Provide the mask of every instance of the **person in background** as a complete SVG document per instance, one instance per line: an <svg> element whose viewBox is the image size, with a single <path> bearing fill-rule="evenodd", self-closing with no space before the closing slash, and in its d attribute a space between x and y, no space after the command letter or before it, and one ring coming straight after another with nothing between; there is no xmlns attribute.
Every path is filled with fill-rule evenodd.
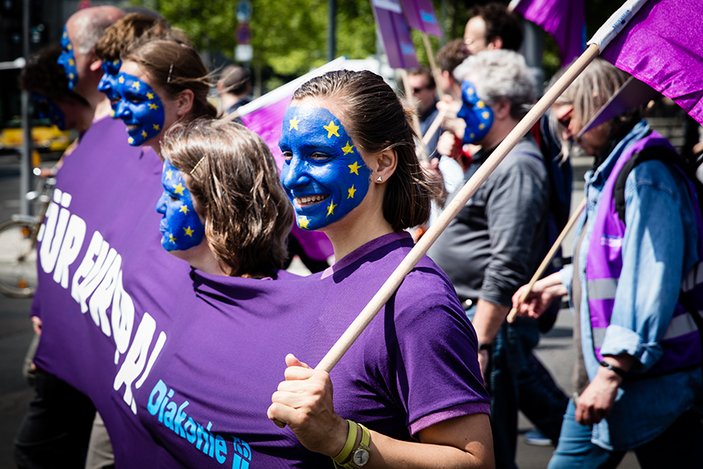
<svg viewBox="0 0 703 469"><path fill-rule="evenodd" d="M469 11L469 19L466 24L464 34L464 46L469 54L475 54L484 50L493 50L502 49L516 51L520 49L524 35L520 17L516 14L509 11L505 4L497 3L476 6Z"/></svg>
<svg viewBox="0 0 703 469"><path fill-rule="evenodd" d="M553 107L554 116L560 124L562 138L573 142L595 158L593 169L586 173L585 196L588 202L577 231L573 265L538 281L524 303L519 301L526 288L521 286L512 299L520 314L539 317L553 301L568 294L576 314L574 334L577 355L574 371L576 395L568 404L558 444L549 465L552 469L578 467L616 467L629 449L634 451L642 468L676 467L695 468L703 466L703 426L696 408L703 395L701 333L687 309L697 305L700 292L684 290L684 281L700 260L700 231L703 226L692 182L677 165L678 156L669 142L650 128L637 109L581 133L582 129L629 77L604 60L596 59L577 77Z"/></svg>
<svg viewBox="0 0 703 469"><path fill-rule="evenodd" d="M95 53L95 46L105 30L124 15L124 11L112 6L100 6L78 10L67 20L61 39L62 52L57 62L63 67L68 81L69 89L75 92L84 98L94 110L94 121L110 114L109 102L97 88L103 74L102 63Z"/></svg>
<svg viewBox="0 0 703 469"><path fill-rule="evenodd" d="M240 107L250 102L253 89L249 70L239 65L228 65L222 72L220 78L217 83L217 90L221 100L221 108L224 114L231 114Z"/></svg>
<svg viewBox="0 0 703 469"><path fill-rule="evenodd" d="M412 100L419 118L421 137L425 134L438 115L438 111L436 107L438 100L435 80L430 71L423 67L408 71L407 79L408 85L412 93ZM438 131L426 145L426 149L428 156L434 153L440 133Z"/></svg>
<svg viewBox="0 0 703 469"><path fill-rule="evenodd" d="M98 90L106 95L110 102L114 114L115 103L120 99L115 90L117 84L117 76L122 63L122 58L136 43L153 39L163 39L174 36L183 42L188 43L186 37L171 29L163 19L144 13L129 13L105 30L105 32L95 46L95 54L100 61L103 74L98 84Z"/></svg>
<svg viewBox="0 0 703 469"><path fill-rule="evenodd" d="M510 307L512 295L519 285L530 277L547 250L546 223L548 192L547 176L541 153L532 139L527 135L513 149L431 247L428 254L449 276L476 330L479 342L479 359L484 377L491 394L493 433L498 467L514 467L517 432L518 398L518 378L525 356L522 337L529 337L536 344L539 334L536 322L528 320L509 326L505 320ZM470 178L527 112L536 98L536 86L523 58L515 52L504 50L492 50L469 56L455 71L456 77L462 81L462 99L464 104L458 115L467 122L463 142L481 145L465 177Z"/></svg>

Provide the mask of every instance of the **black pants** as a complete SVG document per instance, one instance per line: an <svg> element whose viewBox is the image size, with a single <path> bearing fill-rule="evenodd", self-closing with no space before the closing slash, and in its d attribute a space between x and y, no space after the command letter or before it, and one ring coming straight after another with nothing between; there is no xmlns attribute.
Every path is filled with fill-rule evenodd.
<svg viewBox="0 0 703 469"><path fill-rule="evenodd" d="M35 380L35 395L23 420L15 439L15 461L19 469L51 468L84 469L90 434L95 413L95 409L90 399L63 381L52 375L41 370L37 370Z"/></svg>

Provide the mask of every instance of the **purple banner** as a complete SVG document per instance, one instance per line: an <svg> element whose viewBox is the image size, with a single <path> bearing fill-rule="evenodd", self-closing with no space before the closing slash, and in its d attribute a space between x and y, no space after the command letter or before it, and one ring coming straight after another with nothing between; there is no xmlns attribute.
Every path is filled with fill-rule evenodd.
<svg viewBox="0 0 703 469"><path fill-rule="evenodd" d="M442 37L442 32L431 0L401 0L403 13L410 27L418 30L424 33L438 37Z"/></svg>
<svg viewBox="0 0 703 469"><path fill-rule="evenodd" d="M585 50L585 0L522 0L514 7L514 11L542 28L553 37L559 48L562 64L566 65L580 55Z"/></svg>
<svg viewBox="0 0 703 469"><path fill-rule="evenodd" d="M622 70L632 75L674 101L703 126L703 29L701 25L703 21L703 3L699 0L660 0L647 2L628 23L623 31L615 37L602 53L603 57Z"/></svg>
<svg viewBox="0 0 703 469"><path fill-rule="evenodd" d="M394 68L410 69L420 67L416 54L415 48L410 35L410 29L402 13L399 0L372 0L372 5L376 22L388 60L390 66Z"/></svg>

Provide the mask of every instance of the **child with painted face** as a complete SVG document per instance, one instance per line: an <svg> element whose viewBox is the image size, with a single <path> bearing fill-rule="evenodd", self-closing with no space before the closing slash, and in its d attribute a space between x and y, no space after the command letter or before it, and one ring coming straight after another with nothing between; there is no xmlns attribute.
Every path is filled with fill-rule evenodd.
<svg viewBox="0 0 703 469"><path fill-rule="evenodd" d="M477 339L445 274L428 258L424 257L331 373L314 370L292 354L286 355L285 379L274 393L267 415L274 421L287 424L306 448L331 457L340 467L491 467L493 460L488 400L476 359ZM284 118L280 146L285 158L281 179L294 208L298 227L325 232L333 244L337 263L309 280L319 282L319 292L329 297L330 309L321 308L318 320L324 322L326 331L310 335L310 351L300 358L314 363L335 341L412 247L412 238L403 230L423 223L429 215L430 191L415 154L413 131L402 103L381 77L369 72L337 71L311 80L297 90Z"/></svg>
<svg viewBox="0 0 703 469"><path fill-rule="evenodd" d="M292 209L278 180L275 162L268 148L259 137L242 126L231 122L201 118L188 123L179 123L167 132L161 149L165 160L162 176L163 193L156 206L157 212L163 214L160 226L163 247L172 254L189 262L193 267L210 274L246 277L271 277L282 266L286 256L285 242L293 219Z"/></svg>
<svg viewBox="0 0 703 469"><path fill-rule="evenodd" d="M124 57L116 81L115 90L120 100L114 105L116 117L122 119L127 127L128 143L134 146L147 145L152 147L158 155L164 131L177 121L188 120L201 116L214 117L218 111L206 100L209 88L208 73L197 52L189 45L171 40L156 40L147 42L131 51Z"/></svg>

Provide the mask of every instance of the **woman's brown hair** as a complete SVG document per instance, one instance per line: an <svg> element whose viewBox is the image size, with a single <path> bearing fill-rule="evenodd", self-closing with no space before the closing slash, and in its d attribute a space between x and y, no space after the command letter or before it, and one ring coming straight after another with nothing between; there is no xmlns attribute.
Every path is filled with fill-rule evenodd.
<svg viewBox="0 0 703 469"><path fill-rule="evenodd" d="M380 76L368 71L352 71L344 70L330 72L312 79L304 84L294 93L293 100L301 100L308 97L319 97L332 99L340 111L335 113L343 122L345 128L356 145L367 153L373 154L389 149L394 150L397 156L397 165L395 171L388 181L383 203L383 216L396 231L423 224L429 218L431 189L421 168L415 152L414 134L410 121L413 111L404 107L399 98L391 88Z"/></svg>
<svg viewBox="0 0 703 469"><path fill-rule="evenodd" d="M109 61L120 60L122 57L134 44L147 38L151 39L160 38L158 39L170 38L171 32L170 28L164 19L141 13L130 13L121 18L111 26L107 28L96 44L95 51L97 57L104 61Z"/></svg>
<svg viewBox="0 0 703 469"><path fill-rule="evenodd" d="M133 61L140 65L152 82L162 89L172 98L187 89L192 90L194 94L194 99L191 114L193 118L204 116L214 117L218 114L214 106L207 101L210 84L208 71L195 49L189 45L179 41L162 39L147 41L136 46L123 57L123 61Z"/></svg>
<svg viewBox="0 0 703 469"><path fill-rule="evenodd" d="M260 137L243 126L230 121L202 118L186 123L177 123L167 131L161 146L162 155L185 175L186 184L193 197L197 211L204 221L206 240L220 263L231 268L231 275L260 277L273 275L277 269L282 267L287 257L286 241L293 221L293 209L280 183L276 165L270 150Z"/></svg>

